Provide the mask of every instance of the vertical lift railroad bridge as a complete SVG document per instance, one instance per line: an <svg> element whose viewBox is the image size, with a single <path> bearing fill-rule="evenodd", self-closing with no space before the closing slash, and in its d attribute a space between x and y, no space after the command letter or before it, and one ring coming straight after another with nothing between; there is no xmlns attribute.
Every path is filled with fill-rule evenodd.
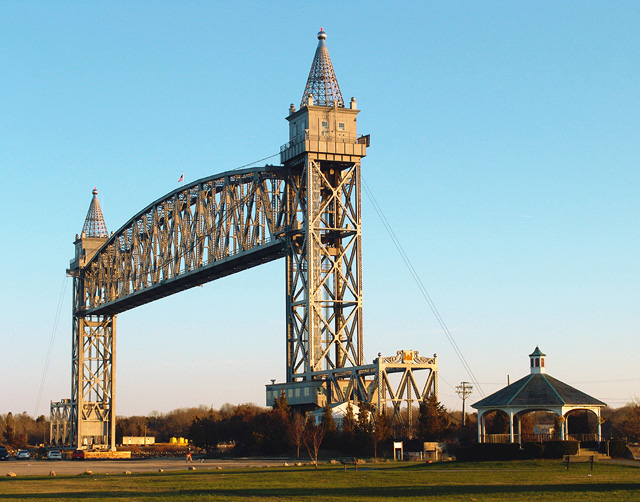
<svg viewBox="0 0 640 502"><path fill-rule="evenodd" d="M229 171L196 181L166 194L135 215L116 232L108 235L95 190L81 234L75 238L75 255L67 272L73 277L73 325L71 398L51 404L52 442L83 448L115 449L115 371L116 314L169 295L283 257L286 264L286 382L266 385L267 406L284 391L290 404L308 410L345 401L365 402L391 414L392 424L411 425L411 404L437 393L437 360L418 356L418 351L402 350L392 357L377 357L372 364L364 364L362 324L361 164L370 136L358 136L356 98L345 105L325 43L326 32L318 32L319 41L299 110L292 104L289 109L289 141L280 148L280 164ZM415 370L425 370L416 377Z"/></svg>

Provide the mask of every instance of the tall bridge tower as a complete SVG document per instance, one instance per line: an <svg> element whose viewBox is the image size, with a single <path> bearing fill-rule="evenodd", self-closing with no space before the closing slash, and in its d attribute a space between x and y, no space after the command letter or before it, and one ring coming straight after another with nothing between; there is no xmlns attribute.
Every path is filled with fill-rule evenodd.
<svg viewBox="0 0 640 502"><path fill-rule="evenodd" d="M346 108L325 43L326 33L321 30L318 34L319 41L299 110L292 104L289 111L289 142L281 148L281 161L288 173L286 193L288 224L286 239L287 383L314 380L326 370L361 365L363 360L360 183L361 158L365 156L368 138L359 138L357 134L357 111L354 97Z"/></svg>

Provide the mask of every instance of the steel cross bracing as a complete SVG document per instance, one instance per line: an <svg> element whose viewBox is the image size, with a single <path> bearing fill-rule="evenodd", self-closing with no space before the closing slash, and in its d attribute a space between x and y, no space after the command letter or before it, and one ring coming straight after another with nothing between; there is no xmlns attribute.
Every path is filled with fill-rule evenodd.
<svg viewBox="0 0 640 502"><path fill-rule="evenodd" d="M115 366L115 316L88 316L74 315L73 324L72 367L72 394L70 416L70 436L76 445L88 446L115 447L115 415L114 396L115 382L114 378Z"/></svg>
<svg viewBox="0 0 640 502"><path fill-rule="evenodd" d="M174 191L153 203L135 216L107 241L85 267L77 298L76 311L88 314L114 314L200 284L284 256L284 184L282 168L267 166L261 169L233 171L201 180Z"/></svg>
<svg viewBox="0 0 640 502"><path fill-rule="evenodd" d="M70 412L71 414L71 403L69 399L64 399L59 402L51 402L50 407L50 444L53 446L61 446L69 444L69 436L70 432L69 427L71 423Z"/></svg>
<svg viewBox="0 0 640 502"><path fill-rule="evenodd" d="M291 168L287 199L292 231L287 234L287 382L312 379L312 373L324 370L361 365L363 360L361 313L360 190L359 163L325 163L324 169L320 160L309 159Z"/></svg>

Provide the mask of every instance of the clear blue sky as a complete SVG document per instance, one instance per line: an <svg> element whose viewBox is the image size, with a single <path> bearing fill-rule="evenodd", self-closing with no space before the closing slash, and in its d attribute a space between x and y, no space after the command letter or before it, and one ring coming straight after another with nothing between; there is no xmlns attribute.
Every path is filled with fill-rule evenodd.
<svg viewBox="0 0 640 502"><path fill-rule="evenodd" d="M71 280L64 276L91 199L91 190L97 186L108 229L115 230L146 205L174 188L182 171L187 182L273 155L288 138L286 117L289 103L299 104L322 25L328 34L327 44L345 100L355 95L360 109L359 132L371 134L371 147L363 163L363 175L486 394L528 373L528 354L538 345L547 355L548 373L616 407L640 395L640 259L640 168L640 2L330 2L326 4L291 2L34 2L0 1L0 166L3 172L0 337L0 412L48 413L48 401L69 397L71 356ZM284 261L277 261L119 315L117 327L117 414L132 415L189 406L247 402L264 403L264 383L285 378ZM452 387L469 378L392 244L368 197L363 197L364 300L365 360L405 348L439 356L441 401L454 410L462 406ZM48 348L54 332L51 360L39 407L36 403ZM59 297L64 290L59 324L55 323ZM470 401L482 397L477 388Z"/></svg>

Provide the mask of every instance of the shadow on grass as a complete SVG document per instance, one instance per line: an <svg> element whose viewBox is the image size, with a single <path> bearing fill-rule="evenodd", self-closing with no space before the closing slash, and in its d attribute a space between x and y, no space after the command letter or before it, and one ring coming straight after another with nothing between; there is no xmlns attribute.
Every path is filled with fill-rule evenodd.
<svg viewBox="0 0 640 502"><path fill-rule="evenodd" d="M640 489L640 483L617 483L559 484L535 484L523 486L504 486L472 484L468 485L438 486L353 487L319 488L280 488L196 489L191 490L183 488L169 491L156 491L150 492L125 490L60 492L58 493L0 494L0 499L29 499L56 500L125 498L130 499L153 497L154 500L161 499L174 500L178 499L191 500L197 497L207 496L284 498L300 499L305 498L316 500L339 498L346 500L352 500L359 497L364 498L391 500L398 498L456 496L467 496L492 494L505 496L530 493L538 495L548 493L560 496L564 493L585 492L583 491L603 493L617 491L636 491Z"/></svg>

